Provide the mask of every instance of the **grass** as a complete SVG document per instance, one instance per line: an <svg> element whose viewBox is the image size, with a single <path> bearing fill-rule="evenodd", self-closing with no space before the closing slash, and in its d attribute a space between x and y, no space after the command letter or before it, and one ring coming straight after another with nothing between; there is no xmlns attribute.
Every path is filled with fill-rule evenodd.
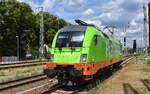
<svg viewBox="0 0 150 94"><path fill-rule="evenodd" d="M9 81L23 78L27 77L32 76L38 75L43 73L43 67L44 69L43 65L39 66L35 66L29 67L20 68L12 69L4 70L0 70L0 83Z"/></svg>
<svg viewBox="0 0 150 94"><path fill-rule="evenodd" d="M142 88L138 88L136 89L139 94L149 94L150 93L147 88L143 87Z"/></svg>
<svg viewBox="0 0 150 94"><path fill-rule="evenodd" d="M94 88L87 93L88 94L100 94L98 92L98 88Z"/></svg>
<svg viewBox="0 0 150 94"><path fill-rule="evenodd" d="M101 90L105 89L106 88L111 88L109 83L106 82L108 81L102 81L104 82L99 82L101 83L97 84L97 86L88 91L88 94L100 94ZM118 70L114 69L113 71L112 69L112 75L119 75L121 73L120 70Z"/></svg>
<svg viewBox="0 0 150 94"><path fill-rule="evenodd" d="M100 94L100 92L101 90L106 88L110 88L110 87L109 83L106 83L105 81L99 84L95 87L90 90L89 90L87 94Z"/></svg>
<svg viewBox="0 0 150 94"><path fill-rule="evenodd" d="M145 55L141 54L143 55L138 56L139 59L144 59L145 57Z"/></svg>
<svg viewBox="0 0 150 94"><path fill-rule="evenodd" d="M145 72L150 72L150 59L147 60L145 66L141 69Z"/></svg>
<svg viewBox="0 0 150 94"><path fill-rule="evenodd" d="M0 76L6 76L6 73L2 71L1 73L0 71Z"/></svg>
<svg viewBox="0 0 150 94"><path fill-rule="evenodd" d="M147 64L150 65L150 60L149 61L148 59Z"/></svg>

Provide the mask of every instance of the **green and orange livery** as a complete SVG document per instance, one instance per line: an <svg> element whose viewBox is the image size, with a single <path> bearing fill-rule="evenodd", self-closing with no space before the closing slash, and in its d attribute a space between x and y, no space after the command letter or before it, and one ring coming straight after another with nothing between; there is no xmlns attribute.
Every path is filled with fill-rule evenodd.
<svg viewBox="0 0 150 94"><path fill-rule="evenodd" d="M94 75L100 70L106 67L122 61L122 44L117 40L105 34L100 30L93 26L89 25L74 25L72 26L68 26L63 28L58 31L53 40L51 54L51 59L48 64L47 62L46 69L43 71L49 76L53 76L51 75L58 76L65 76L69 77L66 79L82 78L85 80L90 80L92 77ZM63 77L60 77L60 79L63 79Z"/></svg>

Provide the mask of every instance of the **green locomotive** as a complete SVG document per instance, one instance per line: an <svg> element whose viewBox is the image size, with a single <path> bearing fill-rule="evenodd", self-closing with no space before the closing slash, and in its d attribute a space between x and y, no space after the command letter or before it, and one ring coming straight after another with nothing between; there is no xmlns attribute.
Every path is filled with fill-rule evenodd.
<svg viewBox="0 0 150 94"><path fill-rule="evenodd" d="M101 69L114 65L118 65L123 61L122 56L122 45L119 41L114 39L114 38L108 36L100 30L95 27L94 25L90 24L88 24L80 20L76 20L76 21L79 25L68 26L63 28L58 31L53 40L51 54L50 58L52 59L46 64L46 67L44 71L44 72L47 76L52 77L57 76L58 80L61 82L66 82L67 84L67 81L77 82L80 80L91 80L93 76L97 74Z"/></svg>

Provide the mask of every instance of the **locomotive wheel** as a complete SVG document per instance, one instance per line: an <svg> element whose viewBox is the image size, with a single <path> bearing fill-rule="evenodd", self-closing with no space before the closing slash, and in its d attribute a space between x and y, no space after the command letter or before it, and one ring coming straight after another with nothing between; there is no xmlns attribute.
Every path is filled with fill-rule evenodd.
<svg viewBox="0 0 150 94"><path fill-rule="evenodd" d="M62 79L60 80L59 78L58 83L64 86L68 86L67 85L69 81L67 80Z"/></svg>

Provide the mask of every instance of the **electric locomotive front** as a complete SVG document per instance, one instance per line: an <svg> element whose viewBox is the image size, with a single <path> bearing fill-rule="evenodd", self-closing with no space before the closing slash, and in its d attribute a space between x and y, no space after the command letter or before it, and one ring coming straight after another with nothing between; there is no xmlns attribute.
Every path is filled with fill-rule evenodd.
<svg viewBox="0 0 150 94"><path fill-rule="evenodd" d="M84 26L76 25L74 26L68 26L61 29L59 31L56 35L53 41L51 53L51 59L49 63L47 63L46 67L47 67L44 71L44 72L47 76L52 77L57 76L59 82L60 80L62 84L63 83L66 81L70 81L69 80L73 82L80 81L78 80L86 79L86 76L82 76L84 75L88 75L88 67L86 64L85 66L87 57L89 51L87 50L90 48L84 47L83 48L83 44L85 39L85 35L87 27L88 26Z"/></svg>

